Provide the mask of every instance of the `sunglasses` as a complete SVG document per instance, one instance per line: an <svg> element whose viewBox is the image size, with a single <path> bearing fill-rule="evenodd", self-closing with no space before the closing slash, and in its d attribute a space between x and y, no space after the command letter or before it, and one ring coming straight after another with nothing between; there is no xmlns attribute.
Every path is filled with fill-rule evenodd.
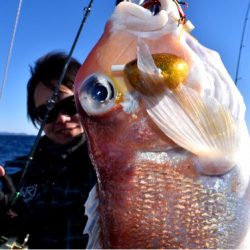
<svg viewBox="0 0 250 250"><path fill-rule="evenodd" d="M59 114L60 113L65 115L72 116L76 114L77 112L76 106L75 103L74 96L72 95L55 104L55 106L49 111L48 116L46 122L46 124L50 123L55 122ZM38 123L42 123L43 119L44 120L47 110L47 106L48 105L44 104L35 109L34 113L35 119L36 119Z"/></svg>

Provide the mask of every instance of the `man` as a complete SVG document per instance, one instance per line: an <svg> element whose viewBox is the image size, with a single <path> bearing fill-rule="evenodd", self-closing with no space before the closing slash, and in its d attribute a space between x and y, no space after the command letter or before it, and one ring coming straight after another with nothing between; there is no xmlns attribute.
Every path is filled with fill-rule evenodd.
<svg viewBox="0 0 250 250"><path fill-rule="evenodd" d="M29 248L42 248L47 249L56 248L60 249L85 248L87 241L87 235L83 235L83 230L87 219L84 215L84 203L88 197L88 193L96 182L96 177L88 155L87 146L84 132L79 120L75 105L73 93L73 85L75 77L80 65L75 59L71 59L64 78L60 87L56 102L54 107L50 112L44 128L44 135L39 142L32 161L23 177L20 190L19 189L20 196L13 203L13 198L8 204L10 213L9 220L13 231L18 234L29 234L29 240L28 244ZM45 116L47 102L51 97L56 84L64 68L67 58L66 54L60 53L50 53L36 61L35 65L31 70L31 77L28 82L27 89L28 95L27 100L28 112L28 116L35 126L41 124ZM17 163L25 165L26 157L10 162L6 162L8 167L15 166Z"/></svg>

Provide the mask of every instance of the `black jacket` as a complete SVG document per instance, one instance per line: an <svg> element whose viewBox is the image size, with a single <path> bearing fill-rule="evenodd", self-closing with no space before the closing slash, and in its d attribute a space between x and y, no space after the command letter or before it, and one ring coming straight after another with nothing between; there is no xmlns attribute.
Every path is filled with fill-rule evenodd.
<svg viewBox="0 0 250 250"><path fill-rule="evenodd" d="M70 145L59 146L54 144L46 137L42 138L35 153L34 158L29 166L21 184L20 193L19 197L12 208L18 215L18 217L11 219L6 229L11 226L13 228L6 230L9 234L14 233L21 237L25 236L26 232L30 235L28 244L30 248L65 248L69 249L76 248L85 248L87 241L87 236L82 234L86 221L84 214L84 204L92 187L96 181L96 177L88 155L87 144L84 136L75 139ZM20 158L15 161L7 163L7 167L15 165L17 161L24 166L27 159Z"/></svg>

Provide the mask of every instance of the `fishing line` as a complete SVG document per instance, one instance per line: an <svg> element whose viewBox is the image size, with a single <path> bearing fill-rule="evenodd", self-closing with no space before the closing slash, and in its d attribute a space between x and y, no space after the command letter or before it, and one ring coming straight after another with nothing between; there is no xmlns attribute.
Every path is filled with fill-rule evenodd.
<svg viewBox="0 0 250 250"><path fill-rule="evenodd" d="M35 139L35 141L30 152L23 171L19 184L17 189L16 198L18 198L20 189L29 166L33 159L34 154L36 150L38 143L40 139L46 123L46 121L48 117L49 111L54 107L58 94L60 86L64 77L69 64L74 50L81 33L83 27L91 10L91 5L92 7L93 0L90 0L88 7L83 8L85 12L81 23L69 53L66 60L63 70L60 76L60 77L56 83L56 85L51 97L48 101L47 104L47 108L46 112L45 117L41 124L37 135Z"/></svg>
<svg viewBox="0 0 250 250"><path fill-rule="evenodd" d="M7 60L6 65L4 71L3 80L1 85L0 94L0 100L1 100L3 93L4 87L7 80L8 71L11 58L13 48L15 37L16 32L18 24L20 13L21 12L22 0L19 0L18 8L15 21L14 27L13 31L10 45Z"/></svg>
<svg viewBox="0 0 250 250"><path fill-rule="evenodd" d="M247 24L248 19L248 15L250 7L250 2L249 0L248 6L245 17L242 33L240 46L238 58L236 72L235 81L235 85L237 85L238 80L241 80L238 77L240 65L241 60L242 50L244 46L243 44L244 40L245 32Z"/></svg>

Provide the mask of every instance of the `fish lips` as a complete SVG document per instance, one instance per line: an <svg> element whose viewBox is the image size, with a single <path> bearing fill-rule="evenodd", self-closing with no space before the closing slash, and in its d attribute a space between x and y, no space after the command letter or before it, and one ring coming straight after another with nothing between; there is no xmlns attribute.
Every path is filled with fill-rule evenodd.
<svg viewBox="0 0 250 250"><path fill-rule="evenodd" d="M160 11L161 9L161 5L160 1L156 0L132 0L128 1L131 2L141 6L149 10L150 10L153 15L157 15ZM122 0L118 0L116 1L116 5L117 5L122 2L124 1Z"/></svg>

